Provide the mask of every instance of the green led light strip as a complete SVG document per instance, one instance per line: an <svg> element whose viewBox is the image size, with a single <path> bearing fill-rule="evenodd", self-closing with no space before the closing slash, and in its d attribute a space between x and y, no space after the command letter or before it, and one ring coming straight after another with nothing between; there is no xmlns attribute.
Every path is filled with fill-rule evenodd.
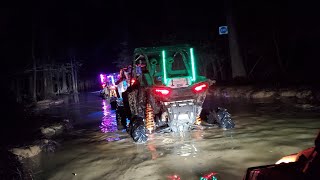
<svg viewBox="0 0 320 180"><path fill-rule="evenodd" d="M190 48L191 63L192 69L192 81L195 81L196 79L196 74L195 76L196 71L195 73L195 68L194 55L193 48Z"/></svg>
<svg viewBox="0 0 320 180"><path fill-rule="evenodd" d="M167 83L167 78L166 67L166 63L165 52L163 49L162 53L163 67L163 76L165 78L163 78L165 86Z"/></svg>

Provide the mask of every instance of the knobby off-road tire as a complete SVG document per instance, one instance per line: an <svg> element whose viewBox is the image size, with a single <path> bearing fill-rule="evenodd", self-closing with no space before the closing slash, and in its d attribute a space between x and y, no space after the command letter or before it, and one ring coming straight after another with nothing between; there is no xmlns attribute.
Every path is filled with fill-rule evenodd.
<svg viewBox="0 0 320 180"><path fill-rule="evenodd" d="M231 117L230 113L226 109L218 107L216 110L212 110L207 116L207 122L210 124L215 124L220 128L227 129L231 129L235 127L235 124Z"/></svg>
<svg viewBox="0 0 320 180"><path fill-rule="evenodd" d="M145 128L145 124L142 118L137 116L136 116L132 118L129 125L128 132L131 136L135 142L140 143L145 143L147 141L148 137L146 134L147 134L147 129Z"/></svg>

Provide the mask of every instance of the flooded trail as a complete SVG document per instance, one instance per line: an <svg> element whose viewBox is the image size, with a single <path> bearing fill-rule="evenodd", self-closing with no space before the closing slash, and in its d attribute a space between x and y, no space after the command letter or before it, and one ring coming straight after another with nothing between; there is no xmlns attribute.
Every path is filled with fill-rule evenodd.
<svg viewBox="0 0 320 180"><path fill-rule="evenodd" d="M268 102L264 101L256 102L241 100L235 100L221 101L208 97L204 108L220 106L227 108L236 123L236 129L226 131L215 127L200 127L190 132L182 134L168 133L158 133L150 135L147 144L135 144L126 132L117 131L114 112L110 110L108 103L102 100L95 94L85 94L78 103L72 103L63 105L47 112L48 115L63 115L75 118L75 124L80 125L72 133L66 136L59 149L54 153L43 153L27 163L32 165L37 179L65 180L76 179L124 179L128 180L155 179L168 179L175 175L180 176L182 180L200 179L202 175L212 172L217 172L216 178L229 180L242 179L248 167L272 164L285 155L297 152L313 145L315 137L320 127L320 112L316 111L297 109L291 103Z"/></svg>

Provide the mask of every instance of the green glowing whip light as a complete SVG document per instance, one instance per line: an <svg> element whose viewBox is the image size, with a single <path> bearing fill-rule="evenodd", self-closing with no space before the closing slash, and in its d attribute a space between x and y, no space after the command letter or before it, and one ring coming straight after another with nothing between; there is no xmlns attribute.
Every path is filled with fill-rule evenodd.
<svg viewBox="0 0 320 180"><path fill-rule="evenodd" d="M194 53L193 48L190 48L191 63L192 69L192 81L196 81L196 73L195 70L196 72L195 67Z"/></svg>
<svg viewBox="0 0 320 180"><path fill-rule="evenodd" d="M163 49L162 53L163 67L163 76L165 78L163 78L165 86L167 83L167 78L166 65L166 61L165 52Z"/></svg>

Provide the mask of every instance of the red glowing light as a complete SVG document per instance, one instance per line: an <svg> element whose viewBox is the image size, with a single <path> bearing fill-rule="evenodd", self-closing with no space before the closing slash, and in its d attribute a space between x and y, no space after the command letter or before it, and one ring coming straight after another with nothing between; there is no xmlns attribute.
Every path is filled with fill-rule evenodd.
<svg viewBox="0 0 320 180"><path fill-rule="evenodd" d="M171 93L171 89L166 87L158 87L154 89L154 93L158 95L166 96L170 94Z"/></svg>
<svg viewBox="0 0 320 180"><path fill-rule="evenodd" d="M181 180L180 176L176 175L171 175L173 176L168 176L168 179L171 180Z"/></svg>
<svg viewBox="0 0 320 180"><path fill-rule="evenodd" d="M131 84L134 84L135 83L135 79L132 79L131 82Z"/></svg>
<svg viewBox="0 0 320 180"><path fill-rule="evenodd" d="M169 94L169 90L165 89L157 89L154 91L161 93L163 95L168 95Z"/></svg>
<svg viewBox="0 0 320 180"><path fill-rule="evenodd" d="M213 179L214 180L218 178L214 177L217 173L213 172L210 173L201 177L200 180L206 180Z"/></svg>
<svg viewBox="0 0 320 180"><path fill-rule="evenodd" d="M204 82L196 84L192 87L192 91L195 93L198 93L203 92L207 90L209 86L208 83Z"/></svg>

